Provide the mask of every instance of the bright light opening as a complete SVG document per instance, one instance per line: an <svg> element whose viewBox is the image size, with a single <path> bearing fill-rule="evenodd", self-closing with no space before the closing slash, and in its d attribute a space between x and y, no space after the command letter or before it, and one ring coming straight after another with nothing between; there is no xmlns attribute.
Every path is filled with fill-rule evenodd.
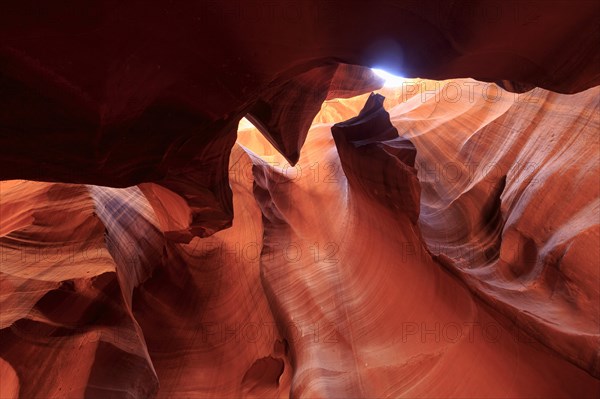
<svg viewBox="0 0 600 399"><path fill-rule="evenodd" d="M406 80L406 78L394 75L388 72L381 69L375 68L371 68L372 71L378 76L384 79L384 86L387 87L397 87L402 85Z"/></svg>

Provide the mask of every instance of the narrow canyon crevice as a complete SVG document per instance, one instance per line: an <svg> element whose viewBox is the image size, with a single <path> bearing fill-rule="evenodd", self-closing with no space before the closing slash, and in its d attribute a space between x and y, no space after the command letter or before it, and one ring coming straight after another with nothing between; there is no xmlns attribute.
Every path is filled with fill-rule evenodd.
<svg viewBox="0 0 600 399"><path fill-rule="evenodd" d="M492 398L597 398L600 394L600 69L600 3L592 1L436 1L358 2L288 1L273 3L234 0L230 2L31 3L0 4L0 398Z"/></svg>

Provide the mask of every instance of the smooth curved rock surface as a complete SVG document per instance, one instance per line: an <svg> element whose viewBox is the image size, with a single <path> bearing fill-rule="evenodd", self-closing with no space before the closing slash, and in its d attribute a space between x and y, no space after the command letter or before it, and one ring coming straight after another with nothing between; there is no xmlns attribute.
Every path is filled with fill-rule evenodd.
<svg viewBox="0 0 600 399"><path fill-rule="evenodd" d="M0 272L2 317L0 355L3 360L2 380L3 392L17 393L20 398L55 397L59 398L120 396L125 397L149 397L157 392L158 382L141 330L131 311L131 290L138 280L126 269L113 249L110 229L101 220L110 218L110 224L118 224L125 218L152 217L149 206L137 189L130 189L126 196L132 206L128 209L116 208L124 190L109 189L103 194L111 200L106 209L99 208L93 197L106 188L96 187L90 191L85 186L22 181L1 182L2 220L10 220L0 238L2 265ZM120 246L148 235L130 224L130 234L115 238ZM145 258L149 255L144 246L136 246L131 249L137 258Z"/></svg>
<svg viewBox="0 0 600 399"><path fill-rule="evenodd" d="M483 1L463 3L440 1L323 2L312 1L272 3L255 1L178 3L4 3L0 8L0 398L326 398L461 397L468 398L595 397L600 396L600 52L600 3L593 1ZM408 77L399 88L384 87L369 67L382 67Z"/></svg>
<svg viewBox="0 0 600 399"><path fill-rule="evenodd" d="M515 102L515 95L470 79L439 82L414 80L397 89L384 88L377 94L327 101L316 117L297 164L292 167L250 123L242 124L228 164L235 216L232 228L182 244L164 234L160 217L140 190L21 181L2 182L2 373L6 396L83 397L419 397L444 396L479 397L594 397L600 388L595 350L598 346L598 274L593 251L597 236L598 164L593 155L598 149L598 87L570 97L536 89ZM537 191L576 192L576 197L539 203ZM449 89L461 88L460 101L448 101Z"/></svg>
<svg viewBox="0 0 600 399"><path fill-rule="evenodd" d="M597 369L598 327L598 272L595 254L571 267L582 267L573 273L587 280L571 291L559 290L542 276L536 283L525 284L513 275L502 274L505 263L499 252L522 249L504 219L528 225L527 208L512 211L504 198L509 191L516 195L534 189L531 178L519 180L514 176L524 168L513 156L525 141L553 132L557 143L540 154L534 146L526 157L543 160L561 156L554 165L576 165L589 180L581 185L581 201L564 207L576 218L580 212L592 212L580 229L568 228L574 240L589 240L587 245L594 248L593 225L597 229L597 210L598 162L591 154L598 151L597 112L585 111L597 107L598 88L572 97L557 96L541 90L531 93L528 102L514 102L513 94L504 92L505 100L492 102L478 90L466 104L427 101L410 88L409 93L384 89L393 126L379 121L381 97L371 96L360 116L333 127L336 152L326 124L313 127L297 168L276 170L260 161L256 167L257 201L262 205L265 229L263 285L286 323L300 324L304 330L313 331L315 325L335 326L336 344L297 338L291 353L299 364L292 386L292 393L302 397L406 397L456 396L477 397L594 396L598 391ZM326 103L318 120L355 114L357 98ZM522 120L522 125L495 122L499 116L507 118L526 107L529 117L547 118L548 127ZM547 182L540 176L536 184L553 184L560 193L573 182L564 169ZM567 139L574 134L589 152L586 157L573 145L566 151L559 138ZM536 206L532 211L547 224L556 208ZM249 134L247 146L266 152L259 136ZM512 264L526 267L532 260L529 254L511 257ZM538 243L550 253L564 246L558 240ZM473 80L436 83L441 92L450 83L470 88ZM506 162L498 162L497 142L516 144L500 146L506 150ZM412 205L420 200L422 210L417 224ZM441 269L460 277L471 293L464 292L460 283ZM470 161L477 162L469 176L462 168ZM560 101L569 101L569 113L560 113ZM336 173L317 179L319 167ZM540 269L547 268L543 258L533 259ZM417 191L411 196L410 180L417 184ZM502 169L506 174L481 172ZM541 163L527 171L543 170ZM462 173L463 181L457 180L457 170ZM558 276L553 282L566 282ZM467 88L462 98L469 99ZM569 128L576 122L579 130ZM409 140L415 145L401 145Z"/></svg>
<svg viewBox="0 0 600 399"><path fill-rule="evenodd" d="M420 223L426 242L478 295L522 325L526 330L596 377L600 377L600 299L598 269L600 232L598 228L599 166L598 162L600 118L598 105L599 89L595 88L573 96L561 96L537 88L518 99L506 94L493 103L476 91L474 103L447 109L445 115L423 113L416 109L406 112L399 107L392 119L418 147L419 179L424 187ZM452 140L427 140L429 135L452 137ZM445 118L451 119L452 123L437 124ZM418 106L427 109L427 102Z"/></svg>

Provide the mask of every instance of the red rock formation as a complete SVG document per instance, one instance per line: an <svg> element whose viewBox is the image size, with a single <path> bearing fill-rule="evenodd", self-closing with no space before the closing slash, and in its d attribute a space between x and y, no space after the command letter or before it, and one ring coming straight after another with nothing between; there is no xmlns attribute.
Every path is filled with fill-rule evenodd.
<svg viewBox="0 0 600 399"><path fill-rule="evenodd" d="M478 89L469 102L470 80L437 83L439 99L449 85L459 85L464 102L437 101L433 94L424 102L419 92L397 106L393 100L407 98L402 91L383 90L393 99L388 105L394 125L402 134L402 140L375 104L382 98L371 97L358 118L333 126L336 151L327 125L316 125L311 131L296 169L278 172L258 162L256 197L264 211L263 284L282 325L293 324L296 331L311 332L315 325L323 326L327 338L335 330L335 343L313 340L313 334L293 339L292 359L297 363L291 391L305 397L407 397L455 396L478 397L595 396L600 386L597 379L598 318L598 252L577 264L551 255L581 240L597 252L597 212L592 210L598 196L598 161L590 154L598 152L598 114L589 111L600 94L597 88L570 98L538 90L528 94L528 101L514 102L514 94L503 92L499 101L493 102ZM560 203L532 208L523 196L551 182L558 193L573 183L570 172L551 173L553 166L544 167L549 158L557 167L570 165L589 171L578 175L591 179L581 187L590 187L579 201L561 205L579 224L568 223L569 236L559 240L537 235L535 245L549 255L536 257L517 251L530 250L526 242L516 242L511 224L528 225L529 219L549 222ZM353 114L358 100L327 103L318 119ZM525 166L518 156L524 141L538 142L547 134L556 136L552 146L520 155L539 163ZM527 275L505 274L504 252L510 252L512 265L533 268ZM263 153L259 136L240 137L243 143ZM563 149L562 140L576 140L584 148ZM472 293L466 293L457 280L443 271L442 267L459 276ZM419 222L414 216L414 204L422 186ZM336 172L318 180L316 170L325 167ZM560 102L569 101L571 115L560 113ZM512 198L521 198L523 208L509 205ZM553 269L564 270L570 277L558 277ZM547 122L535 124L526 119L537 117ZM545 169L550 172L533 180L534 175ZM589 211L585 225L578 216ZM586 283L570 280L585 275ZM549 284L546 273L554 273L555 277ZM511 115L522 115L517 125ZM577 122L578 129L566 128Z"/></svg>
<svg viewBox="0 0 600 399"><path fill-rule="evenodd" d="M263 103L276 99L280 115L265 123L306 127L313 115L301 123L284 103L297 100L297 91L286 99L288 88L314 82L304 97L320 102L324 93L322 88L338 63L387 67L408 77L445 78L470 77L491 81L512 81L511 87L534 85L561 92L575 93L600 83L597 50L600 38L596 22L600 14L600 6L594 1L572 1L474 2L466 5L437 1L380 2L366 6L360 2L323 2L319 0L273 4L250 1L185 3L170 7L142 1L119 5L98 0L94 5L63 3L48 5L34 3L5 4L0 11L0 99L3 105L0 117L2 178L85 183L121 187L150 182L159 183L163 188L141 187L159 214L172 202L185 202L190 206L170 222L158 215L173 240L188 241L194 236L207 236L231 224L231 196L224 171L239 119L250 111L265 119ZM303 131L282 143L288 157L293 161L300 150L288 146L302 143ZM335 81L352 80L342 72ZM27 132L27 139L17 139Z"/></svg>
<svg viewBox="0 0 600 399"><path fill-rule="evenodd" d="M455 2L437 1L372 2L237 2L164 5L135 2L120 5L102 1L92 4L0 4L0 298L0 398L409 397L597 397L600 393L600 237L599 89L600 5L592 1ZM386 67L405 76L447 80L408 79L401 87L379 89L383 83L367 67Z"/></svg>
<svg viewBox="0 0 600 399"><path fill-rule="evenodd" d="M130 189L127 198L132 204L131 209L118 208L123 191L95 187L90 191L84 186L20 181L2 182L2 221L9 220L3 227L0 242L2 253L2 267L0 271L2 320L0 355L3 360L2 374L3 396L24 398L59 397L101 397L116 393L123 396L147 397L157 391L158 381L140 328L131 311L131 289L142 281L131 270L118 266L120 258L111 248L110 229L105 237L104 213L119 217L119 212L126 211L125 219L151 217L150 208L137 189ZM122 244L132 237L150 237L146 231L136 229L130 224L130 236L124 235L115 238ZM143 245L137 245L131 248L134 259L146 259L151 255ZM95 202L93 195L103 190L110 201L100 206ZM114 217L110 223L118 224Z"/></svg>

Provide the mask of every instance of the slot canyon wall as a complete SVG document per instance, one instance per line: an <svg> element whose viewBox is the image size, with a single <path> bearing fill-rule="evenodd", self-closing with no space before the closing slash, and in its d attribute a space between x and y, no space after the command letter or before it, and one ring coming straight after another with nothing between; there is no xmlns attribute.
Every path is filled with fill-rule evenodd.
<svg viewBox="0 0 600 399"><path fill-rule="evenodd" d="M600 391L600 54L600 4L594 1L452 2L439 1L323 2L185 2L177 4L97 1L90 4L25 2L0 4L0 398L192 398L599 397ZM383 67L408 77L398 87L386 87L369 67Z"/></svg>

